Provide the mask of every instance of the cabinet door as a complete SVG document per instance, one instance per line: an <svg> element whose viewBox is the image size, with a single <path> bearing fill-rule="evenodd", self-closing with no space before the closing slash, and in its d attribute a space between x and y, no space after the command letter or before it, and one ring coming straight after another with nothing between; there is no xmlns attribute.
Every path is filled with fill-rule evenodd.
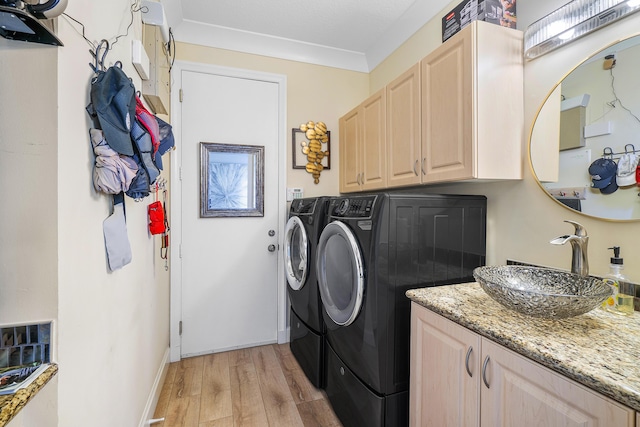
<svg viewBox="0 0 640 427"><path fill-rule="evenodd" d="M499 427L520 426L558 426L569 427L587 426L632 427L635 423L635 411L604 397L548 369L486 339L482 339L482 360L489 358L483 378L486 378L489 388L483 382L481 395L482 405L481 410L483 426Z"/></svg>
<svg viewBox="0 0 640 427"><path fill-rule="evenodd" d="M425 174L422 181L426 183L461 180L473 178L475 173L474 155L475 145L474 125L473 66L473 46L475 42L475 34L469 26L435 50L421 61L422 139L422 154Z"/></svg>
<svg viewBox="0 0 640 427"><path fill-rule="evenodd" d="M420 112L420 92L419 88L420 76L419 63L415 65L393 81L387 85L387 132L388 186L391 187L417 184L421 183L421 171Z"/></svg>
<svg viewBox="0 0 640 427"><path fill-rule="evenodd" d="M361 111L360 107L357 107L339 119L340 153L339 165L340 171L339 186L340 192L344 193L356 191L360 189L360 172L358 163L359 149L358 145L360 137L360 125Z"/></svg>
<svg viewBox="0 0 640 427"><path fill-rule="evenodd" d="M361 153L360 157L361 165L360 169L362 174L360 180L362 190L369 190L385 188L387 183L386 174L386 94L384 89L381 89L362 103L361 136L360 141Z"/></svg>
<svg viewBox="0 0 640 427"><path fill-rule="evenodd" d="M410 426L415 427L468 427L479 426L480 379L480 336L412 302L411 315L410 392Z"/></svg>

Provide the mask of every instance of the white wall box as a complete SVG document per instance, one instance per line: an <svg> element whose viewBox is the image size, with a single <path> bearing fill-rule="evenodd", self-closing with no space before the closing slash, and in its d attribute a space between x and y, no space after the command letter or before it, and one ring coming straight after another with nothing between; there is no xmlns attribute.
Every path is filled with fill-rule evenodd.
<svg viewBox="0 0 640 427"><path fill-rule="evenodd" d="M150 64L149 69L149 80L142 80L142 88L141 92L148 105L154 114L169 114L170 102L170 76L169 72L170 66L161 34L160 27L151 25L144 24L143 37L144 48L149 59Z"/></svg>

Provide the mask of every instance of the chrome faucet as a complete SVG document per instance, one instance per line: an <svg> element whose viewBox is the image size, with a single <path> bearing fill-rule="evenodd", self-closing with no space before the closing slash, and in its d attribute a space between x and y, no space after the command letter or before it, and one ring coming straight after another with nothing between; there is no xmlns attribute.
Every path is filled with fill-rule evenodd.
<svg viewBox="0 0 640 427"><path fill-rule="evenodd" d="M580 224L576 222L568 220L563 221L574 225L575 229L575 234L571 235L566 235L560 236L550 241L551 244L559 245L563 245L570 241L572 248L572 259L571 272L583 276L587 276L589 273L588 258L587 254L588 236L585 228Z"/></svg>

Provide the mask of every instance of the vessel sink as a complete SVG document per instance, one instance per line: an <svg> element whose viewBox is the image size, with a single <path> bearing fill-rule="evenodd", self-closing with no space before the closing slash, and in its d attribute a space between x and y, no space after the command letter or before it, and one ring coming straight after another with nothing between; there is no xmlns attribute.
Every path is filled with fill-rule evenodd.
<svg viewBox="0 0 640 427"><path fill-rule="evenodd" d="M502 305L519 313L531 316L552 319L559 319L571 317L586 313L597 307L613 293L611 287L598 278L588 276L584 277L577 274L547 268L509 265L510 266L487 266L476 268L473 273L475 279L489 296Z"/></svg>

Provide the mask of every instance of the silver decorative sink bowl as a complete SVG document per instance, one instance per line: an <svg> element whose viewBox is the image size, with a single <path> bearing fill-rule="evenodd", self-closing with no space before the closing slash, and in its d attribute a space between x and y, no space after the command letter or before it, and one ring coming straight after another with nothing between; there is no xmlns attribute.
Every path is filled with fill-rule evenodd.
<svg viewBox="0 0 640 427"><path fill-rule="evenodd" d="M504 306L522 314L541 318L558 319L571 317L586 313L597 307L612 294L612 289L601 280L593 277L586 277L563 271L544 268L520 266L486 266L476 268L473 273L475 279L489 296Z"/></svg>

